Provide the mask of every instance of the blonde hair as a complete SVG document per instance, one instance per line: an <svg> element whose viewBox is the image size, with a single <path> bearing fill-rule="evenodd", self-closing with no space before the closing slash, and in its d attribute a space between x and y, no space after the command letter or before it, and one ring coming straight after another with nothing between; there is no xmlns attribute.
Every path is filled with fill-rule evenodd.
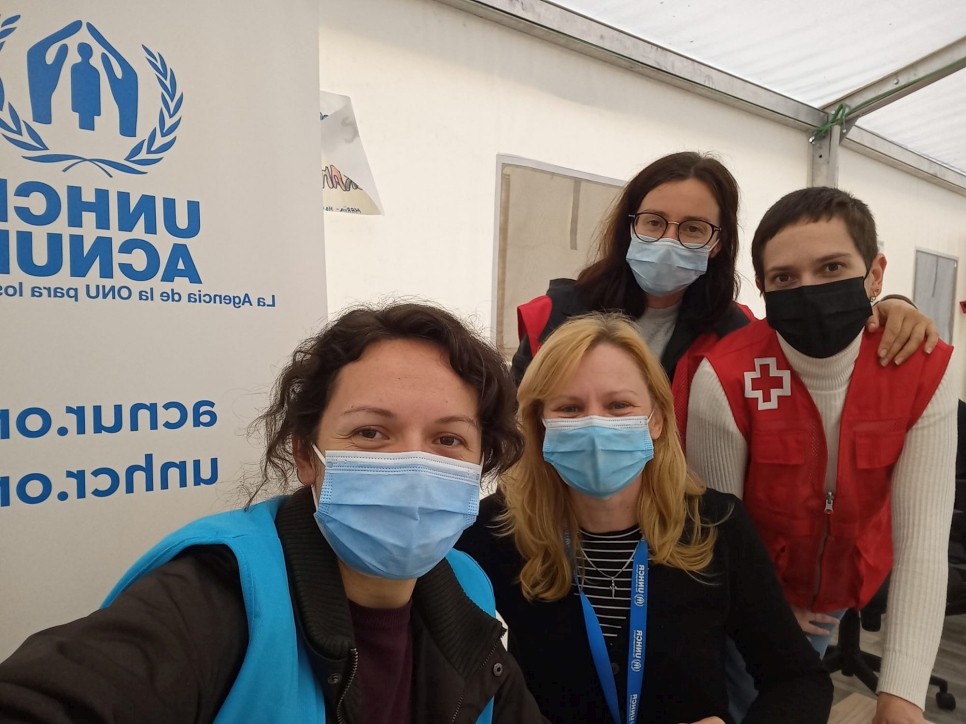
<svg viewBox="0 0 966 724"><path fill-rule="evenodd" d="M544 426L543 422L544 404L572 379L582 359L591 349L606 343L627 353L639 367L650 393L654 415L663 422L663 432L654 442L654 458L644 468L638 511L639 528L648 543L650 562L698 573L711 563L716 535L715 527L702 522L699 512L700 498L705 489L688 468L677 431L671 389L663 368L641 339L639 333L625 318L614 314L592 314L572 319L556 330L534 358L518 390L519 414L525 444L523 457L499 482L506 499L507 511L503 519L504 530L512 536L525 561L520 577L521 589L528 600L558 601L570 592L574 573L564 542L565 533L579 530L568 488L554 468L543 459ZM579 538L575 534L572 543L574 560L583 561Z"/></svg>

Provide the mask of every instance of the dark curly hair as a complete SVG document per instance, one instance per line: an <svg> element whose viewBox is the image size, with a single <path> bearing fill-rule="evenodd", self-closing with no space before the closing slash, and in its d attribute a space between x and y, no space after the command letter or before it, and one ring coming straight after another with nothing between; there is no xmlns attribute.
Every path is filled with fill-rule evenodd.
<svg viewBox="0 0 966 724"><path fill-rule="evenodd" d="M477 391L483 454L483 473L501 473L514 464L522 454L523 442L516 423L516 390L507 366L495 348L470 331L450 313L434 306L414 303L398 303L379 307L365 306L351 309L329 324L318 334L302 342L275 383L269 407L252 425L253 431L264 435L267 445L261 462L259 479L250 492L250 503L268 486L286 490L295 476L292 441L297 439L303 449L311 446L341 369L360 358L368 346L379 341L397 339L423 340L436 345L447 354L454 372Z"/></svg>

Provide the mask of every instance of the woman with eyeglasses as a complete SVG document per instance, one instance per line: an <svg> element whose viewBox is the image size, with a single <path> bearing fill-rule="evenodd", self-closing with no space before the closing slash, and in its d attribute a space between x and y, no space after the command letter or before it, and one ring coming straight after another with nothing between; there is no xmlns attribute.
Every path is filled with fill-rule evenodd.
<svg viewBox="0 0 966 724"><path fill-rule="evenodd" d="M830 677L798 628L764 547L738 498L706 489L688 469L677 432L670 386L657 358L647 349L634 325L616 315L590 315L566 322L550 337L525 374L518 390L519 416L525 441L523 458L500 480L499 492L482 500L479 520L465 532L456 546L478 560L493 582L498 610L509 625L509 645L543 714L556 724L733 724L726 684L726 637L733 638L754 679L759 695L745 717L746 724L825 724L833 697Z"/></svg>
<svg viewBox="0 0 966 724"><path fill-rule="evenodd" d="M620 312L634 320L642 337L662 364L672 384L679 430L685 432L689 387L702 357L720 338L748 324L752 312L734 302L739 285L735 267L738 253L738 185L728 169L713 157L683 151L660 158L643 169L624 187L609 216L604 221L596 260L580 272L576 280L552 279L547 294L518 307L521 343L513 359L513 373L518 384L538 348L567 318L593 311ZM905 298L885 298L876 305L866 329L873 331L882 323L886 328L879 351L882 363L904 361L926 340L925 350L930 353L938 341L938 329Z"/></svg>

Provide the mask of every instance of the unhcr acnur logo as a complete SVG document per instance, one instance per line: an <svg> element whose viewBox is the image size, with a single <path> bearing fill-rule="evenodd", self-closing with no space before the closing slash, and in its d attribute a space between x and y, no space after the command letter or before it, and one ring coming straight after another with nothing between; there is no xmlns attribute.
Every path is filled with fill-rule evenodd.
<svg viewBox="0 0 966 724"><path fill-rule="evenodd" d="M63 164L63 172L82 164L93 164L111 178L111 171L142 175L159 162L176 143L184 96L178 86L176 75L163 56L142 45L144 60L152 70L160 90L157 121L143 137L138 138L139 108L143 97L139 75L131 63L92 23L76 20L36 42L26 50L26 68L29 97L29 121L17 111L13 101L6 98L3 82L3 48L16 29L21 16L16 15L0 20L0 136L21 151L24 159L38 163ZM81 132L112 133L118 138L119 158L94 157L50 147L43 137L44 127L72 121ZM70 117L54 118L52 100L65 75L64 92L69 92ZM100 120L105 102L112 101L116 108L119 127L108 129ZM106 78L110 99L106 101L102 93L102 81ZM68 66L67 62L72 50L75 60ZM127 147L131 139L137 139L133 146ZM21 98L16 102L23 108Z"/></svg>

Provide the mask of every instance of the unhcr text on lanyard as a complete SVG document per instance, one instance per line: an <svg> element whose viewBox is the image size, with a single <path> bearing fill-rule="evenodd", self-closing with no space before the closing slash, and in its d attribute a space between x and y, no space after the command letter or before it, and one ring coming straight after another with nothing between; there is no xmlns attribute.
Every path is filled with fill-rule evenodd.
<svg viewBox="0 0 966 724"><path fill-rule="evenodd" d="M597 617L591 603L583 591L575 565L574 576L581 602L586 630L594 663L614 724L637 724L644 670L647 614L648 582L648 548L646 540L642 538L634 552L631 586L626 698L626 722L621 721L618 701L617 688L605 640ZM564 538L567 549L573 559L570 537L568 533Z"/></svg>

